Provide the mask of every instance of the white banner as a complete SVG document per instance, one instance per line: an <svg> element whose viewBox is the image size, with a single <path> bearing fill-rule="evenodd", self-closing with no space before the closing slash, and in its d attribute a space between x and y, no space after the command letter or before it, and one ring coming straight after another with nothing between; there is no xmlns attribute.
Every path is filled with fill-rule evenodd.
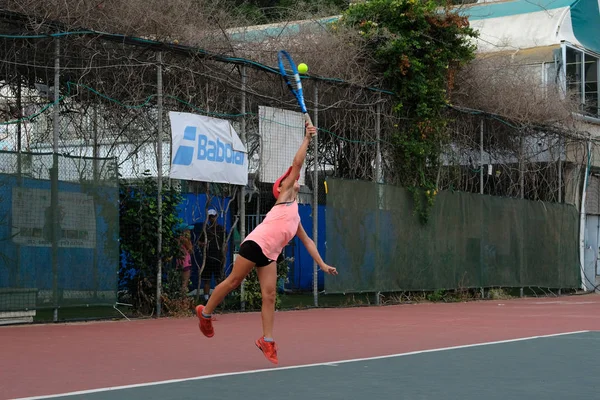
<svg viewBox="0 0 600 400"><path fill-rule="evenodd" d="M170 172L170 178L196 181L226 183L238 185L246 185L248 181L248 158L245 148L231 124L226 120L208 117L189 113L169 112L172 135L172 156Z"/></svg>
<svg viewBox="0 0 600 400"><path fill-rule="evenodd" d="M263 106L259 106L259 115L260 119L259 132L261 137L260 156L261 165L259 170L260 176L260 181L266 183L274 183L292 164L295 155L302 143L305 134L304 121L304 116L299 112ZM304 164L300 175L299 184L304 186L305 182L306 164Z"/></svg>

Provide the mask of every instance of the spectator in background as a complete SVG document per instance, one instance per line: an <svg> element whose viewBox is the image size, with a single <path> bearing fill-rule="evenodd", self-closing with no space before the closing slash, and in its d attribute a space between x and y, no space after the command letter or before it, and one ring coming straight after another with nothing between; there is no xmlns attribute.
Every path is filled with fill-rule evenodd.
<svg viewBox="0 0 600 400"><path fill-rule="evenodd" d="M206 239L202 233L200 236L200 242L206 253L206 262L200 278L203 282L204 298L207 302L209 298L211 279L213 276L217 284L222 280L222 273L226 251L226 244L224 243L225 231L224 227L216 222L218 214L216 210L212 208L208 210L208 220L206 224ZM199 262L201 265L201 258Z"/></svg>
<svg viewBox="0 0 600 400"><path fill-rule="evenodd" d="M182 286L182 293L187 296L188 292L188 286L190 281L191 269L191 258L193 250L193 247L190 236L190 230L194 228L182 222L176 229L177 233L179 234L178 239L181 251L181 256L177 258L176 267L181 270Z"/></svg>

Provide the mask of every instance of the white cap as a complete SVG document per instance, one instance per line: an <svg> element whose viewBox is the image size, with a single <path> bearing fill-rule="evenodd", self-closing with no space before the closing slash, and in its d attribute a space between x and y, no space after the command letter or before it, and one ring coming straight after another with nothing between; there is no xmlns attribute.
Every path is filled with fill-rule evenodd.
<svg viewBox="0 0 600 400"><path fill-rule="evenodd" d="M207 216L217 216L217 212L216 210L211 208L212 209L209 209L207 214L209 215Z"/></svg>

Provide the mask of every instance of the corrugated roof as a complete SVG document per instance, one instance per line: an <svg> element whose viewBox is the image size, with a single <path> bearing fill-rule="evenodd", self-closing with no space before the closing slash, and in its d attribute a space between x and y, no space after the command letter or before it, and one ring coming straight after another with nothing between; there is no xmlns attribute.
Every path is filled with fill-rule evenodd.
<svg viewBox="0 0 600 400"><path fill-rule="evenodd" d="M459 12L460 14L469 16L469 20L472 21L484 19L497 18L557 9L571 6L576 1L572 0L509 0L507 1L502 1L482 2L461 7Z"/></svg>
<svg viewBox="0 0 600 400"><path fill-rule="evenodd" d="M509 0L511 1L485 2L460 7L459 13L468 17L472 27L480 32L480 38L477 43L479 52L491 52L523 49L547 46L557 45L565 41L600 54L600 13L599 0Z"/></svg>

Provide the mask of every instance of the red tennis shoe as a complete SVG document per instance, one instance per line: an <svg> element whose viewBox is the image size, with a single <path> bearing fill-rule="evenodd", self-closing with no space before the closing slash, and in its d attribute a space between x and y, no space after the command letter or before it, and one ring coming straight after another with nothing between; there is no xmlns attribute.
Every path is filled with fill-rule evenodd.
<svg viewBox="0 0 600 400"><path fill-rule="evenodd" d="M207 318L202 315L202 312L204 308L204 305L198 305L196 308L196 314L199 319L199 326L200 330L205 336L210 338L214 336L214 330L212 324L212 318Z"/></svg>
<svg viewBox="0 0 600 400"><path fill-rule="evenodd" d="M268 342L264 340L264 337L260 337L262 338L257 339L255 343L257 347L261 350L266 358L271 362L278 365L277 348L275 342Z"/></svg>

